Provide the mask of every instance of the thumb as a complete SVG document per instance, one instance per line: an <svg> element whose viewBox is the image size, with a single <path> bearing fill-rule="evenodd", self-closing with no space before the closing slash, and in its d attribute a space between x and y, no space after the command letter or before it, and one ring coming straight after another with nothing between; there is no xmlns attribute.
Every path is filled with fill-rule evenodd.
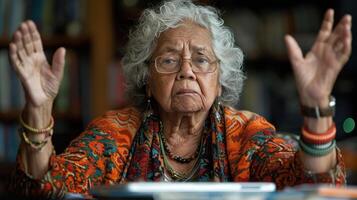
<svg viewBox="0 0 357 200"><path fill-rule="evenodd" d="M285 43L287 48L288 54L290 61L293 66L294 67L296 63L303 59L303 54L301 49L295 39L290 35L286 35L285 38Z"/></svg>
<svg viewBox="0 0 357 200"><path fill-rule="evenodd" d="M57 49L53 56L52 63L52 71L55 76L61 80L63 75L64 67L65 63L65 59L66 49L62 47Z"/></svg>

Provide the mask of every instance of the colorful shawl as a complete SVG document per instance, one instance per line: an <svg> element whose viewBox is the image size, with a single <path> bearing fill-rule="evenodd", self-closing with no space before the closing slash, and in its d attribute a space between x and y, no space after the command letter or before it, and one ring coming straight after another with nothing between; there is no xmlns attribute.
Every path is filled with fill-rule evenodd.
<svg viewBox="0 0 357 200"><path fill-rule="evenodd" d="M18 156L16 170L11 179L10 189L19 193L54 198L62 196L67 192L88 193L91 187L101 184L115 184L136 181L161 181L163 173L163 164L158 134L160 127L160 119L156 114L143 119L141 114L136 108L130 107L121 110L108 112L104 116L94 120L82 134L72 142L63 154L56 155L55 153L51 156L49 170L41 180L35 180L25 172L21 156L21 147ZM340 185L345 183L345 174L341 154L337 148L337 165L331 172L315 174L305 171L299 158L297 148L292 145L284 139L276 136L274 127L259 115L246 111L238 111L230 107L221 106L218 110L211 111L206 123L210 127L210 131L203 140L204 150L199 161L199 169L196 181L236 182L263 181L274 182L279 190L287 186L292 186L304 183L328 183Z"/></svg>

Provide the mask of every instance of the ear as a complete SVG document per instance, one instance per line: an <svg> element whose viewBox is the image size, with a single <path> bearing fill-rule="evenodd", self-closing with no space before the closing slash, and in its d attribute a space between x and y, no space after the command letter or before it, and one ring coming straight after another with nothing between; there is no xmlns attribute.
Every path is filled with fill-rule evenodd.
<svg viewBox="0 0 357 200"><path fill-rule="evenodd" d="M218 93L217 95L218 97L222 95L222 87L219 83L218 90L217 94Z"/></svg>

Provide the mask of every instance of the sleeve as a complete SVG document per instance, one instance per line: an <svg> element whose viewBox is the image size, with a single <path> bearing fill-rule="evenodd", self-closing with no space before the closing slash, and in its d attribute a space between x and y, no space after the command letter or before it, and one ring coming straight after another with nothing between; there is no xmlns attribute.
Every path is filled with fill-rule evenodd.
<svg viewBox="0 0 357 200"><path fill-rule="evenodd" d="M34 196L49 199L54 199L61 198L68 192L88 194L88 191L92 186L100 184L110 184L115 182L121 178L121 173L124 167L129 150L132 137L130 133L126 132L120 132L111 120L105 119L100 119L91 123L85 131L71 143L64 153L57 155L54 152L50 158L49 170L40 181L33 178L24 171L20 152L17 157L17 166L10 180L9 189L19 195L24 196Z"/></svg>
<svg viewBox="0 0 357 200"><path fill-rule="evenodd" d="M293 186L306 183L319 183L339 185L345 184L345 168L341 153L338 148L336 148L337 162L336 166L328 172L324 173L313 173L306 170L304 168L300 158L298 149L284 139L273 135L254 153L250 167L252 172L251 177L251 181L260 181L275 182L277 189L282 189L287 186Z"/></svg>

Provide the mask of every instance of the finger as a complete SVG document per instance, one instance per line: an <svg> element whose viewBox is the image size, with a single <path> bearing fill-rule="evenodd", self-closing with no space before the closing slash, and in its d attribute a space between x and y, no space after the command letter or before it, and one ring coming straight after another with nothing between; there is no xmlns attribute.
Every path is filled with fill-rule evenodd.
<svg viewBox="0 0 357 200"><path fill-rule="evenodd" d="M333 45L334 44L339 40L339 38L343 37L346 33L346 26L350 26L351 22L351 16L349 15L347 15L343 17L337 25L328 39L328 43Z"/></svg>
<svg viewBox="0 0 357 200"><path fill-rule="evenodd" d="M332 9L328 9L326 12L322 23L317 37L316 40L316 42L325 42L328 37L330 36L332 29L334 21L334 10Z"/></svg>
<svg viewBox="0 0 357 200"><path fill-rule="evenodd" d="M341 55L341 60L343 63L347 62L351 54L352 49L351 45L352 41L351 24L351 23L352 18L350 17L349 21L351 22L349 23L346 24L344 29L345 31L343 39L341 43L343 44L343 46L341 51L342 57Z"/></svg>
<svg viewBox="0 0 357 200"><path fill-rule="evenodd" d="M343 53L348 55L349 56L351 52L352 35L351 30L352 22L352 18L349 14L347 17L347 19L348 23L345 26L344 31L345 29L345 34L344 34L345 36L343 41L344 47L343 51L342 51Z"/></svg>
<svg viewBox="0 0 357 200"><path fill-rule="evenodd" d="M27 56L23 45L22 38L22 34L19 30L14 33L14 42L16 46L18 56L19 56L21 62L24 62L26 60Z"/></svg>
<svg viewBox="0 0 357 200"><path fill-rule="evenodd" d="M65 62L65 52L66 54L65 48L62 47L57 49L53 56L52 65L52 72L53 72L55 76L59 78L59 80L62 80L64 68Z"/></svg>
<svg viewBox="0 0 357 200"><path fill-rule="evenodd" d="M285 38L285 42L287 49L289 58L293 66L293 68L296 64L297 63L303 59L303 54L301 49L296 41L292 36L288 35L286 35Z"/></svg>
<svg viewBox="0 0 357 200"><path fill-rule="evenodd" d="M9 56L11 64L16 73L20 76L22 75L24 71L23 72L23 67L21 61L18 56L16 46L14 43L10 43L9 46Z"/></svg>
<svg viewBox="0 0 357 200"><path fill-rule="evenodd" d="M29 29L27 24L26 23L22 23L20 27L22 34L22 40L24 48L27 54L27 55L31 55L34 51L34 49L30 33L29 34Z"/></svg>
<svg viewBox="0 0 357 200"><path fill-rule="evenodd" d="M41 37L34 22L31 20L30 19L27 23L30 31L31 36L34 46L34 48L35 52L39 52L43 51L43 47Z"/></svg>

